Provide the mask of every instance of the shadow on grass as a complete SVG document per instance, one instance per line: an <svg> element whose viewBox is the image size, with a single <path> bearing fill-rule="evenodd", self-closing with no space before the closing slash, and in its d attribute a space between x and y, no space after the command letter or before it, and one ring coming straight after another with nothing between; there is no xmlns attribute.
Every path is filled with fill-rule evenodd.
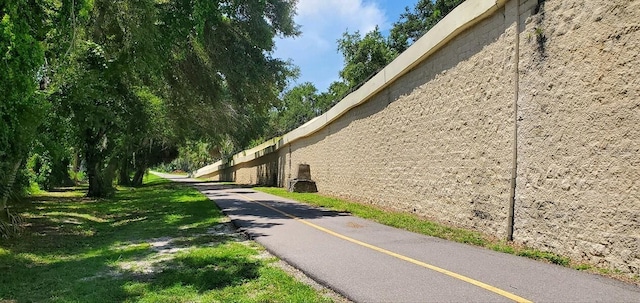
<svg viewBox="0 0 640 303"><path fill-rule="evenodd" d="M156 275L153 279L152 286L158 288L168 288L177 284L193 286L199 292L203 292L215 289L220 289L229 286L236 286L259 277L258 269L263 265L257 259L251 259L247 256L230 256L232 255L219 256L209 255L201 256L204 249L182 256L167 262L162 266L167 269Z"/></svg>
<svg viewBox="0 0 640 303"><path fill-rule="evenodd" d="M49 190L50 193L61 193L74 192L80 190L86 190L88 187L88 185L80 185L78 186L60 187L54 188Z"/></svg>
<svg viewBox="0 0 640 303"><path fill-rule="evenodd" d="M142 297L152 293L160 293L168 289L175 289L177 284L187 292L194 290L199 293L238 285L259 278L259 268L263 265L249 254L234 255L235 250L227 249L228 254L220 256L213 253L218 247L236 244L231 238L218 239L222 242L179 255L174 259L158 262L147 268L124 268L115 264L115 260L133 264L136 260L145 260L156 251L143 246L123 251L115 249L96 252L90 257L85 256L70 260L49 260L31 255L20 254L15 252L0 254L0 269L3 273L0 277L0 301L7 299L22 302L72 301L85 302L115 302ZM133 283L145 283L146 292L129 291L126 286ZM197 243L183 243L181 245L190 246Z"/></svg>
<svg viewBox="0 0 640 303"><path fill-rule="evenodd" d="M193 190L180 185L156 180L144 187L120 189L114 198L96 200L82 197L77 189L48 193L32 198L30 205L20 207L27 224L25 234L17 239L0 241L0 300L15 300L19 302L73 301L84 302L113 302L134 298L141 295L126 290L126 285L141 281L140 268L127 269L118 267L119 262L130 262L139 267L149 266L147 259L166 253L161 246L149 245L150 242L175 241L171 249L206 245L210 249L235 241L231 237L218 236L202 237L213 227L218 224L223 216L219 209L209 200ZM152 287L159 289L178 284L202 290L230 286L257 276L258 263L246 255L236 256L201 256L184 254L173 260L151 261L153 270ZM59 193L72 193L76 195L60 196Z"/></svg>

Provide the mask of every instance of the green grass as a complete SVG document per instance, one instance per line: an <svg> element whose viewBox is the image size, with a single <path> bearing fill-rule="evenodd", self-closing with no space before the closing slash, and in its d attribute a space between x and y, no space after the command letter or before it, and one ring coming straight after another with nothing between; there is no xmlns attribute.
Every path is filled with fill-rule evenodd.
<svg viewBox="0 0 640 303"><path fill-rule="evenodd" d="M312 193L292 193L283 188L257 187L256 190L286 198L318 206L324 207L341 212L347 212L359 217L372 220L387 225L400 228L414 232L464 243L468 243L481 246L485 244L486 240L478 233L462 229L450 227L424 220L414 215L400 212L395 212L378 208L373 206L350 202L343 200Z"/></svg>
<svg viewBox="0 0 640 303"><path fill-rule="evenodd" d="M176 184L151 176L143 188L120 188L113 199L85 199L86 188L75 188L59 192L43 192L33 197L31 203L19 209L28 224L21 238L0 241L0 301L35 302L321 302L329 301L310 287L296 280L274 265L275 259L260 257L263 248L250 241L242 241L238 237L208 233L209 229L227 220L212 202L192 188ZM169 253L161 249L175 249Z"/></svg>
<svg viewBox="0 0 640 303"><path fill-rule="evenodd" d="M477 232L448 226L438 223L429 221L421 217L411 214L386 210L370 205L361 204L313 193L292 193L283 188L257 187L256 190L282 197L322 207L341 212L347 212L359 217L372 220L382 224L426 235L487 248L498 251L544 261L564 266L569 266L570 262L569 258L550 253L519 246L492 238Z"/></svg>
<svg viewBox="0 0 640 303"><path fill-rule="evenodd" d="M516 255L593 273L635 284L640 285L640 276L625 274L617 270L596 267L558 254L537 250L501 240L473 231L443 225L412 214L382 209L376 206L357 203L313 193L292 193L283 188L263 187L256 187L255 189L263 192L340 212L347 212L359 217L372 220L379 223L422 234L463 243L474 245L500 252Z"/></svg>

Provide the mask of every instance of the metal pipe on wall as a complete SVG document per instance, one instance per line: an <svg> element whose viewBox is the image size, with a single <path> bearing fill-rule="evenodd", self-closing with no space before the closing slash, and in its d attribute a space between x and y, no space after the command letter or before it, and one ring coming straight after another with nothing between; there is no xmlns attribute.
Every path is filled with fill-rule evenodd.
<svg viewBox="0 0 640 303"><path fill-rule="evenodd" d="M513 124L512 169L510 188L510 196L508 212L507 233L507 241L513 241L514 225L515 199L518 157L518 111L519 87L519 59L520 37L520 0L515 0L515 19L516 25L515 44L514 91L513 114L513 118L514 126Z"/></svg>

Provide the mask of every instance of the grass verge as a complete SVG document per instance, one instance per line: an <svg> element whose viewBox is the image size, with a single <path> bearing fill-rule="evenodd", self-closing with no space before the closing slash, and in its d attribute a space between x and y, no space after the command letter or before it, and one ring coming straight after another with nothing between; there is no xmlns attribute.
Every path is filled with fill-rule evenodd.
<svg viewBox="0 0 640 303"><path fill-rule="evenodd" d="M296 280L274 265L277 260L263 253L263 248L251 241L246 241L228 228L227 220L213 203L194 189L151 176L143 188L120 188L114 198L97 200L84 197L87 188L71 188L55 192L43 192L33 197L32 201L20 209L27 222L26 231L20 238L0 241L0 301L35 302L321 302L330 301L312 288Z"/></svg>
<svg viewBox="0 0 640 303"><path fill-rule="evenodd" d="M600 268L595 268L590 265L573 261L567 257L526 247L487 236L481 233L464 229L452 227L430 221L416 215L383 209L375 206L346 201L338 198L324 196L316 193L292 193L283 188L265 187L255 187L254 189L263 192L301 202L330 209L339 212L348 212L355 216L371 220L386 225L426 235L487 248L496 251L512 254L576 269L603 275L630 283L640 284L640 278L636 276L631 277L622 273Z"/></svg>

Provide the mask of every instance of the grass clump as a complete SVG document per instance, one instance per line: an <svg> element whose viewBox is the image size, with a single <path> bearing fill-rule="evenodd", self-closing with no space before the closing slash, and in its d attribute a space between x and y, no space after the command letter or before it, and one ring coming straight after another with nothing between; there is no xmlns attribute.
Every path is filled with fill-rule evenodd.
<svg viewBox="0 0 640 303"><path fill-rule="evenodd" d="M588 264L579 264L573 267L573 268L577 270L583 271L592 269L592 266Z"/></svg>
<svg viewBox="0 0 640 303"><path fill-rule="evenodd" d="M568 266L570 263L570 259L553 253L540 251L531 249L525 249L515 252L516 255L525 257L538 260L544 260L549 262L555 264L563 266Z"/></svg>
<svg viewBox="0 0 640 303"><path fill-rule="evenodd" d="M54 192L42 192L32 198L31 203L19 209L26 222L25 232L20 238L0 241L0 301L37 302L287 302L293 301L320 302L328 301L309 286L296 280L274 265L275 259L261 257L263 248L234 234L219 234L215 228L218 224L226 224L227 220L213 202L194 189L151 176L142 188L120 188L112 199L95 199L85 198L86 188L70 188Z"/></svg>

